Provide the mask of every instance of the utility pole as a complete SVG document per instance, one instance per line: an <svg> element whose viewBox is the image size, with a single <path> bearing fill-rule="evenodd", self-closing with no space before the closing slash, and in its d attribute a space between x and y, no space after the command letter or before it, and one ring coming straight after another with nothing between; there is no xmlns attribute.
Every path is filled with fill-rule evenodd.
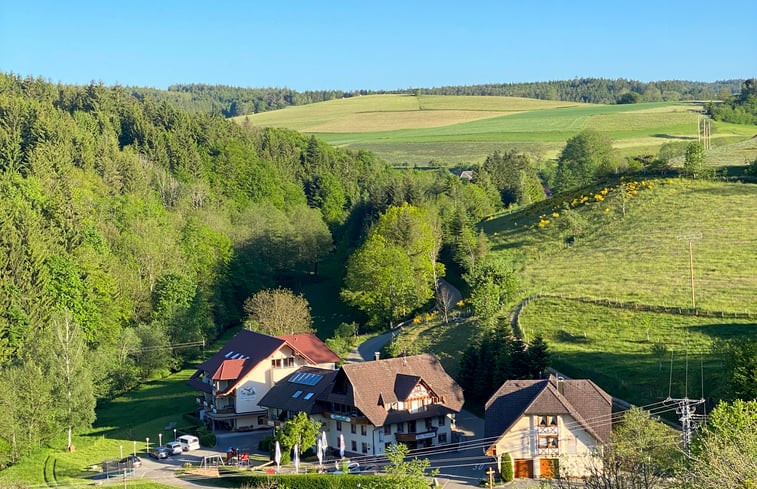
<svg viewBox="0 0 757 489"><path fill-rule="evenodd" d="M679 414L682 428L682 449L688 454L689 452L692 434L694 430L698 429L698 425L694 420L700 418L695 413L698 405L704 404L705 399L691 399L685 397L681 399L675 399L669 398L664 401L666 404L670 403L677 404L676 413Z"/></svg>
<svg viewBox="0 0 757 489"><path fill-rule="evenodd" d="M693 255L693 241L703 238L701 233L695 233L697 234L683 235L677 236L677 240L688 241L689 245L689 271L690 279L691 297L692 309L696 309L695 292L694 274Z"/></svg>

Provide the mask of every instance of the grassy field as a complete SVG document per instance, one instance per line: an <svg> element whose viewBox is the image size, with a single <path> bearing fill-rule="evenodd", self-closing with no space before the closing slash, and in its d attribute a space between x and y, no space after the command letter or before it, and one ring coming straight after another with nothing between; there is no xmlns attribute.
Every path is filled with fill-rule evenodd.
<svg viewBox="0 0 757 489"><path fill-rule="evenodd" d="M716 394L713 390L717 384L722 362L711 354L711 344L717 339L754 338L757 334L757 321L752 320L691 317L620 309L553 298L540 298L529 303L522 311L520 321L525 336L529 338L541 333L554 352L553 367L573 378L591 378L613 395L639 405L660 401L668 396L697 398ZM655 343L665 344L667 351L656 355L652 349Z"/></svg>
<svg viewBox="0 0 757 489"><path fill-rule="evenodd" d="M426 166L432 164L451 165L481 161L494 150L515 147L553 158L558 154L567 139L586 128L597 129L611 138L622 156L655 153L663 143L674 141L689 141L696 138L697 119L702 109L699 103L650 103L627 105L598 105L504 97L374 95L336 100L253 115L247 119L254 125L286 127L315 135L333 145L370 150L397 166ZM745 140L757 133L757 127L714 122L713 146ZM246 120L243 116L235 119L240 122Z"/></svg>
<svg viewBox="0 0 757 489"><path fill-rule="evenodd" d="M123 451L124 456L136 451L138 455L145 456L146 443L144 438L149 437L151 445L157 444L161 433L164 441L173 441L174 431L164 429L173 422L180 434L194 425L184 416L196 409L194 398L197 392L185 382L196 369L188 368L163 379L148 382L138 389L98 407L96 422L90 431L74 438L75 452L66 451L64 438L53 442L49 448L42 449L23 459L17 464L0 472L0 486L17 481L27 484L53 487L57 486L64 487L88 485L98 472L87 470L89 466L99 464L108 459L118 459ZM129 482L128 487L143 489L161 489L168 486L142 481Z"/></svg>
<svg viewBox="0 0 757 489"><path fill-rule="evenodd" d="M624 218L617 186L598 187L589 191L551 199L519 211L492 218L481 225L491 240L493 251L514 253L521 270L523 296L541 292L678 307L691 307L689 236L692 244L696 306L704 310L757 313L757 198L757 186L749 184L702 182L673 179L656 179L637 183L637 194L627 199ZM567 223L563 205L582 201L587 201L570 209L580 220L578 234ZM599 203L594 197L605 188L608 192ZM577 236L571 245L565 242L567 235Z"/></svg>

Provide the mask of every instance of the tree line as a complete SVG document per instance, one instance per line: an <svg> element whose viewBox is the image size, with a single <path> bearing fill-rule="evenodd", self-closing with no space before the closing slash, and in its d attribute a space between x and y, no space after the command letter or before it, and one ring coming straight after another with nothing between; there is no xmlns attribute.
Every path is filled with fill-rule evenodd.
<svg viewBox="0 0 757 489"><path fill-rule="evenodd" d="M192 84L170 85L166 91L147 87L128 87L127 91L140 99L151 99L159 103L166 102L175 107L189 112L210 114L217 113L227 117L231 117L280 109L288 106L301 105L357 96L391 93L414 95L418 94L441 95L490 96L510 96L552 100L607 104L691 100L716 100L731 96L739 91L742 80L727 80L711 82L701 82L681 80L667 80L648 82L624 79L576 78L577 79L521 83L502 83L386 90L321 90L300 92L286 88L247 88L222 85Z"/></svg>
<svg viewBox="0 0 757 489"><path fill-rule="evenodd" d="M745 81L741 86L740 93L724 97L721 103L716 103L710 102L706 107L707 112L713 119L740 124L757 124L757 79L753 78Z"/></svg>

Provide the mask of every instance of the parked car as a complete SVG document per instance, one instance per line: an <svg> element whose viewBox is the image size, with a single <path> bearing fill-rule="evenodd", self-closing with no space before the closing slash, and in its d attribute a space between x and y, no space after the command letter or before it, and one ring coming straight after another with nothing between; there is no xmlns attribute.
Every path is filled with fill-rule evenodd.
<svg viewBox="0 0 757 489"><path fill-rule="evenodd" d="M150 451L150 456L157 459L163 459L168 458L169 454L169 450L166 447L162 446L154 446Z"/></svg>
<svg viewBox="0 0 757 489"><path fill-rule="evenodd" d="M119 461L120 464L128 468L137 468L142 466L142 460L137 456L133 455L129 455Z"/></svg>
<svg viewBox="0 0 757 489"><path fill-rule="evenodd" d="M172 441L174 442L169 442L165 445L168 450L170 456L171 455L175 455L180 454L184 451L183 450L181 442L177 441Z"/></svg>
<svg viewBox="0 0 757 489"><path fill-rule="evenodd" d="M200 449L200 446L198 437L190 435L183 435L177 438L181 444L183 451L195 450Z"/></svg>

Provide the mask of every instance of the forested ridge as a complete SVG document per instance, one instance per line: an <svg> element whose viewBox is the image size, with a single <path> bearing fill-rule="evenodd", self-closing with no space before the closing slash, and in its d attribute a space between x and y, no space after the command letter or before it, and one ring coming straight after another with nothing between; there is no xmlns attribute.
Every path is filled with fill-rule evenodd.
<svg viewBox="0 0 757 489"><path fill-rule="evenodd" d="M148 97L159 102L165 101L178 108L192 112L219 113L226 117L231 117L274 110L294 105L301 105L354 96L390 93L417 93L441 95L496 96L512 96L541 99L605 104L687 100L711 100L727 97L739 91L742 80L728 80L712 82L699 82L679 80L669 80L649 82L621 79L577 78L572 80L567 80L519 83L501 83L388 90L327 90L298 92L287 88L246 88L218 85L196 84L179 84L169 86L167 90L138 87L129 87L128 91L140 99Z"/></svg>
<svg viewBox="0 0 757 489"><path fill-rule="evenodd" d="M290 284L293 276L313 276L319 262L331 252L345 258L361 246L374 222L384 223L379 241L394 253L418 242L413 229L422 230L425 243L462 263L476 258L474 223L502 206L498 191L484 176L479 183L464 182L446 170L435 172L398 172L367 152L343 151L288 130L241 127L217 114L190 113L147 97L140 99L121 87L63 85L0 73L0 385L0 403L12 407L0 423L0 464L10 463L61 433L63 426L75 430L92 422L95 402L131 389L146 379L179 366L225 329L242 323L244 301L257 291ZM434 291L429 274L425 282L409 282L407 294L398 296L391 309L378 309L362 300L352 302L377 328L427 302ZM425 251L413 262L437 275L444 272ZM64 389L80 404L62 403L56 396ZM19 401L18 385L35 385ZM418 216L429 216L429 223L417 221ZM63 365L69 374L59 375Z"/></svg>

